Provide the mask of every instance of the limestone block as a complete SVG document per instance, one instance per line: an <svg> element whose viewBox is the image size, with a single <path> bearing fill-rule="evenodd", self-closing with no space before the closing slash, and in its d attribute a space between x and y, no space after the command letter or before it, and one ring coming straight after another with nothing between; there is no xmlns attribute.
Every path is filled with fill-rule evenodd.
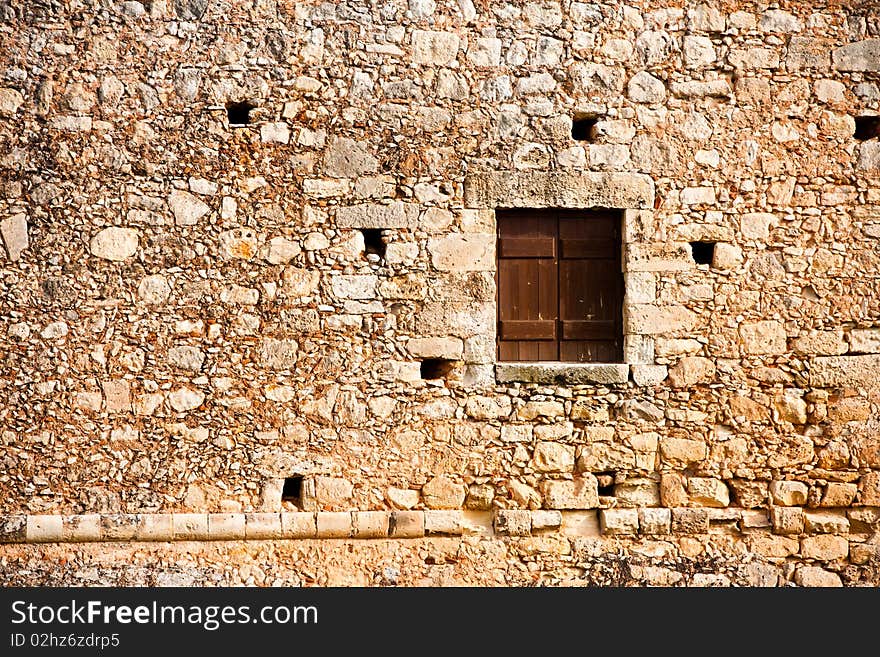
<svg viewBox="0 0 880 657"><path fill-rule="evenodd" d="M687 187L682 189L680 193L680 202L684 205L715 205L716 201L716 193L714 188L709 186L700 186L698 187Z"/></svg>
<svg viewBox="0 0 880 657"><path fill-rule="evenodd" d="M15 89L9 88L0 88L0 116L6 117L10 117L14 116L24 101L22 94Z"/></svg>
<svg viewBox="0 0 880 657"><path fill-rule="evenodd" d="M849 352L859 354L876 354L880 353L880 328L873 328L869 329L852 329L849 333Z"/></svg>
<svg viewBox="0 0 880 657"><path fill-rule="evenodd" d="M495 236L475 233L452 235L428 240L428 250L433 266L440 271L460 272L479 271L493 271L495 264Z"/></svg>
<svg viewBox="0 0 880 657"><path fill-rule="evenodd" d="M728 57L728 63L735 68L747 70L768 69L776 69L779 65L779 58L778 54L773 48L749 47L747 48L731 48Z"/></svg>
<svg viewBox="0 0 880 657"><path fill-rule="evenodd" d="M512 407L511 402L509 397L503 396L492 397L486 396L473 396L468 398L465 407L465 411L469 417L478 420L492 420L505 418L510 415Z"/></svg>
<svg viewBox="0 0 880 657"><path fill-rule="evenodd" d="M789 422L793 424L805 424L807 421L807 405L805 400L796 392L788 390L781 397L777 397L773 403L773 416L775 421Z"/></svg>
<svg viewBox="0 0 880 657"><path fill-rule="evenodd" d="M590 509L598 507L598 482L592 474L584 474L572 480L554 481L544 481L541 486L544 497L544 507L548 509Z"/></svg>
<svg viewBox="0 0 880 657"><path fill-rule="evenodd" d="M580 446L578 448L577 467L579 472L605 472L619 470L627 470L635 468L636 456L632 449L623 445L604 443L599 442Z"/></svg>
<svg viewBox="0 0 880 657"><path fill-rule="evenodd" d="M600 530L603 534L610 535L635 534L639 531L639 515L637 509L603 509L599 511Z"/></svg>
<svg viewBox="0 0 880 657"><path fill-rule="evenodd" d="M531 514L531 527L533 532L544 530L552 530L559 529L562 524L562 512L555 510L534 510L530 512Z"/></svg>
<svg viewBox="0 0 880 657"><path fill-rule="evenodd" d="M352 536L356 538L387 538L389 531L390 514L385 511L357 511L352 513L352 517L353 529Z"/></svg>
<svg viewBox="0 0 880 657"><path fill-rule="evenodd" d="M109 227L99 231L90 241L90 252L97 257L113 261L122 261L135 254L138 248L139 236L137 231L130 228Z"/></svg>
<svg viewBox="0 0 880 657"><path fill-rule="evenodd" d="M181 387L169 393L167 399L172 409L177 412L185 412L199 407L205 401L205 395L199 390L186 387Z"/></svg>
<svg viewBox="0 0 880 657"><path fill-rule="evenodd" d="M839 482L829 482L826 487L818 506L823 507L845 507L852 504L858 491L858 487L856 484Z"/></svg>
<svg viewBox="0 0 880 657"><path fill-rule="evenodd" d="M685 486L686 482L684 477L678 474L668 473L661 476L659 489L661 504L666 507L677 507L684 506L688 501L688 496Z"/></svg>
<svg viewBox="0 0 880 657"><path fill-rule="evenodd" d="M208 527L208 513L173 513L172 518L174 540L209 540Z"/></svg>
<svg viewBox="0 0 880 657"><path fill-rule="evenodd" d="M364 275L336 275L331 278L331 285L334 296L340 299L372 299L376 298L376 290L378 282L378 278L374 275L370 274Z"/></svg>
<svg viewBox="0 0 880 657"><path fill-rule="evenodd" d="M844 45L832 51L832 65L835 70L846 71L880 72L880 39L872 38Z"/></svg>
<svg viewBox="0 0 880 657"><path fill-rule="evenodd" d="M416 538L425 536L425 516L424 512L418 511L393 511L390 518L389 533L390 537L395 538Z"/></svg>
<svg viewBox="0 0 880 657"><path fill-rule="evenodd" d="M8 256L11 261L15 261L19 260L22 252L28 248L29 244L27 219L26 215L20 213L4 219L0 222L0 234Z"/></svg>
<svg viewBox="0 0 880 657"><path fill-rule="evenodd" d="M140 522L136 527L135 540L140 541L170 541L174 539L173 522L173 518L172 514L164 513L157 513L153 514L142 514Z"/></svg>
<svg viewBox="0 0 880 657"><path fill-rule="evenodd" d="M628 478L624 482L614 485L613 492L613 496L621 506L644 507L648 507L659 506L661 502L659 483L655 480L643 477Z"/></svg>
<svg viewBox="0 0 880 657"><path fill-rule="evenodd" d="M173 190L168 197L168 204L174 214L175 222L178 226L187 226L197 224L199 220L210 211L210 207L194 195L182 190Z"/></svg>
<svg viewBox="0 0 880 657"><path fill-rule="evenodd" d="M197 347L185 345L170 348L167 355L168 362L171 366L186 370L193 372L199 372L205 360L205 355L203 351Z"/></svg>
<svg viewBox="0 0 880 657"><path fill-rule="evenodd" d="M705 36L685 36L683 40L682 54L685 67L689 69L698 69L708 67L714 64L716 57L715 49L710 38Z"/></svg>
<svg viewBox="0 0 880 657"><path fill-rule="evenodd" d="M765 355L784 354L787 349L787 343L785 330L781 322L769 320L763 321L741 323L738 330L744 353L751 355Z"/></svg>
<svg viewBox="0 0 880 657"><path fill-rule="evenodd" d="M770 512L770 518L773 528L773 533L785 535L798 534L803 533L805 523L803 509L799 507L790 507L772 506Z"/></svg>
<svg viewBox="0 0 880 657"><path fill-rule="evenodd" d="M772 9L764 12L761 16L759 23L760 28L765 32L778 33L789 33L800 32L803 26L800 21L792 14L786 11L776 9Z"/></svg>
<svg viewBox="0 0 880 657"><path fill-rule="evenodd" d="M572 172L505 172L499 171L470 174L465 181L465 203L468 208L495 207L584 207L653 208L654 196L654 184L648 175L624 173Z"/></svg>
<svg viewBox="0 0 880 657"><path fill-rule="evenodd" d="M322 162L324 174L331 177L344 178L352 178L368 174L375 174L378 170L378 160L370 153L368 146L345 137L332 137L327 145Z"/></svg>
<svg viewBox="0 0 880 657"><path fill-rule="evenodd" d="M317 538L350 538L353 534L352 513L348 512L318 512L316 515Z"/></svg>
<svg viewBox="0 0 880 657"><path fill-rule="evenodd" d="M807 355L839 355L847 352L848 347L842 330L832 330L830 331L813 331L800 336L792 340L791 344L794 351ZM852 337L850 333L850 339L852 343ZM880 341L877 346L880 347Z"/></svg>
<svg viewBox="0 0 880 657"><path fill-rule="evenodd" d="M413 228L417 226L419 221L419 206L414 203L407 203L398 201L386 204L364 204L339 207L336 211L336 225L341 228L369 228L380 229L403 228Z"/></svg>
<svg viewBox="0 0 880 657"><path fill-rule="evenodd" d="M541 417L553 419L562 417L564 414L564 407L561 402L551 401L531 401L526 403L517 410L517 417L522 420L534 420Z"/></svg>
<svg viewBox="0 0 880 657"><path fill-rule="evenodd" d="M259 344L256 355L257 361L261 366L277 370L291 369L295 365L297 356L298 346L297 342L293 340L272 338L263 338Z"/></svg>
<svg viewBox="0 0 880 657"><path fill-rule="evenodd" d="M638 521L640 533L647 535L664 535L670 533L671 523L671 513L670 509L662 508L638 508Z"/></svg>
<svg viewBox="0 0 880 657"><path fill-rule="evenodd" d="M316 513L306 512L280 513L281 521L281 538L313 538L317 536Z"/></svg>
<svg viewBox="0 0 880 657"><path fill-rule="evenodd" d="M570 385L619 383L624 383L628 380L629 366L624 364L574 363L499 363L495 366L496 378L499 383L508 382L556 383L563 382Z"/></svg>
<svg viewBox="0 0 880 657"><path fill-rule="evenodd" d="M494 529L497 534L512 536L529 536L531 533L531 513L527 510L502 509L495 512L494 519Z"/></svg>
<svg viewBox="0 0 880 657"><path fill-rule="evenodd" d="M753 240L765 241L769 239L770 228L777 223L776 217L771 213L746 213L740 217L740 231L743 238Z"/></svg>
<svg viewBox="0 0 880 657"><path fill-rule="evenodd" d="M351 500L353 493L353 485L347 479L339 477L321 476L317 476L312 480L313 492L311 494L318 509L345 506Z"/></svg>
<svg viewBox="0 0 880 657"><path fill-rule="evenodd" d="M666 89L663 82L646 71L641 71L632 77L628 83L627 88L627 93L630 100L639 103L662 103L666 98Z"/></svg>
<svg viewBox="0 0 880 657"><path fill-rule="evenodd" d="M859 481L859 503L868 506L880 506L880 472L869 472L861 477Z"/></svg>
<svg viewBox="0 0 880 657"><path fill-rule="evenodd" d="M245 513L208 513L208 533L211 540L243 540L245 537Z"/></svg>
<svg viewBox="0 0 880 657"><path fill-rule="evenodd" d="M80 515L64 516L62 530L63 540L71 542L93 542L101 540L101 516L98 514ZM169 522L169 531L163 540L171 540L172 536L170 529L170 514L163 514L161 517L167 518ZM0 533L0 542L3 542L2 537Z"/></svg>
<svg viewBox="0 0 880 657"><path fill-rule="evenodd" d="M484 38L472 39L469 44L467 55L469 62L475 66L498 66L501 62L502 40L495 38Z"/></svg>
<svg viewBox="0 0 880 657"><path fill-rule="evenodd" d="M704 441L684 438L680 438L669 436L661 436L659 443L660 453L663 460L674 466L690 464L705 460L708 456L708 446Z"/></svg>
<svg viewBox="0 0 880 657"><path fill-rule="evenodd" d="M880 383L880 355L863 355L861 356L840 356L818 357L813 359L810 372L810 385L818 387L857 387L874 388Z"/></svg>
<svg viewBox="0 0 880 657"><path fill-rule="evenodd" d="M271 123L266 123L260 126L260 138L262 143L273 143L288 144L290 141L290 129L287 123L283 122L273 122Z"/></svg>
<svg viewBox="0 0 880 657"><path fill-rule="evenodd" d="M534 469L540 472L570 472L574 469L575 457L575 447L572 445L566 445L555 442L543 441L545 442L538 442L535 448L533 460Z"/></svg>
<svg viewBox="0 0 880 657"><path fill-rule="evenodd" d="M645 304L633 304L624 309L624 333L651 335L682 331L688 331L695 328L698 320L697 314L682 306L657 306Z"/></svg>
<svg viewBox="0 0 880 657"><path fill-rule="evenodd" d="M808 493L808 487L805 483L797 481L779 480L771 482L769 490L773 504L783 506L801 506L806 504Z"/></svg>
<svg viewBox="0 0 880 657"><path fill-rule="evenodd" d="M445 66L456 59L459 47L460 40L457 34L450 32L415 30L412 35L412 54L413 62L417 64L428 64L434 66Z"/></svg>
<svg viewBox="0 0 880 657"><path fill-rule="evenodd" d="M687 481L687 488L690 501L695 505L709 507L725 507L729 505L730 501L728 488L721 479L690 477Z"/></svg>
<svg viewBox="0 0 880 657"><path fill-rule="evenodd" d="M849 533L850 529L850 523L843 511L836 512L822 511L824 512L812 511L805 511L804 515L805 519L805 530L810 533L833 534L844 535Z"/></svg>
<svg viewBox="0 0 880 657"><path fill-rule="evenodd" d="M698 534L703 533L707 533L709 528L709 514L707 509L675 508L671 510L672 518L671 529L673 533Z"/></svg>
<svg viewBox="0 0 880 657"><path fill-rule="evenodd" d="M462 507L464 503L467 491L465 486L452 480L451 478L445 475L440 475L427 482L422 488L422 496L426 506L431 509L458 509Z"/></svg>
<svg viewBox="0 0 880 657"><path fill-rule="evenodd" d="M822 534L816 536L806 537L801 540L801 554L804 558L822 561L831 561L839 559L845 559L849 553L849 541L844 537L828 534Z"/></svg>
<svg viewBox="0 0 880 657"><path fill-rule="evenodd" d="M429 536L434 535L459 536L463 534L463 526L462 513L457 510L428 510L424 512L424 521L425 535Z"/></svg>
<svg viewBox="0 0 880 657"><path fill-rule="evenodd" d="M677 388L684 387L688 387L700 383L706 383L710 382L714 379L716 370L715 365L712 360L703 357L693 356L688 356L683 358L673 366L669 368L668 375L670 385Z"/></svg>
<svg viewBox="0 0 880 657"><path fill-rule="evenodd" d="M61 542L63 535L63 525L62 516L58 515L28 515L26 521L26 541L30 543Z"/></svg>
<svg viewBox="0 0 880 657"><path fill-rule="evenodd" d="M795 582L798 586L805 587L842 587L843 585L839 575L816 566L801 566L795 574Z"/></svg>

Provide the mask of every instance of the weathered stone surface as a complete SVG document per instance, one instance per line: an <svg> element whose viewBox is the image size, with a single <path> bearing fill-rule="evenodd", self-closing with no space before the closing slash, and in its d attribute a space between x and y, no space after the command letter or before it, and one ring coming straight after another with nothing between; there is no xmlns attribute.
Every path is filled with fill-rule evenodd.
<svg viewBox="0 0 880 657"><path fill-rule="evenodd" d="M653 207L654 191L653 183L649 177L639 174L595 173L559 173L531 172L527 173L505 172L488 172L470 175L465 181L465 202L468 207L591 207L646 208Z"/></svg>
<svg viewBox="0 0 880 657"><path fill-rule="evenodd" d="M880 71L880 39L873 38L855 42L840 47L832 51L832 65L835 70L842 71L855 71L876 72Z"/></svg>
<svg viewBox="0 0 880 657"><path fill-rule="evenodd" d="M113 261L123 261L136 253L139 242L139 236L136 230L128 228L108 227L99 232L91 239L90 250L93 256Z"/></svg>
<svg viewBox="0 0 880 657"><path fill-rule="evenodd" d="M710 359L695 356L683 358L673 366L669 368L668 376L670 385L677 388L692 386L699 383L710 383L714 378L716 369L714 364Z"/></svg>
<svg viewBox="0 0 880 657"><path fill-rule="evenodd" d="M265 338L261 340L257 353L257 357L262 365L269 368L279 370L290 369L295 365L297 357L298 346L297 342L293 340L272 338Z"/></svg>
<svg viewBox="0 0 880 657"><path fill-rule="evenodd" d="M698 319L695 313L682 306L668 306L664 307L646 304L635 304L625 309L624 320L624 331L628 333L652 335L692 330L696 326Z"/></svg>
<svg viewBox="0 0 880 657"><path fill-rule="evenodd" d="M710 478L690 477L687 481L687 490L691 503L697 506L714 507L725 507L729 505L730 501L728 488L721 479Z"/></svg>
<svg viewBox="0 0 880 657"><path fill-rule="evenodd" d="M638 508L638 520L640 533L647 535L663 535L669 533L671 526L671 510L667 508Z"/></svg>
<svg viewBox="0 0 880 657"><path fill-rule="evenodd" d="M24 99L20 92L15 89L9 88L0 88L0 116L5 117L13 117L23 103Z"/></svg>
<svg viewBox="0 0 880 657"><path fill-rule="evenodd" d="M598 507L598 483L595 477L589 474L584 474L572 480L556 481L545 481L542 485L542 490L544 497L544 507L548 509L590 509Z"/></svg>
<svg viewBox="0 0 880 657"><path fill-rule="evenodd" d="M374 228L378 229L397 228L413 228L417 226L419 219L419 208L415 203L394 202L387 204L364 204L339 207L336 212L336 224L341 228Z"/></svg>
<svg viewBox="0 0 880 657"><path fill-rule="evenodd" d="M806 558L821 561L830 561L847 558L849 551L849 544L846 538L839 536L825 534L821 535L803 538L801 541L801 554Z"/></svg>
<svg viewBox="0 0 880 657"><path fill-rule="evenodd" d="M773 506L770 510L770 518L773 528L774 533L783 535L798 534L802 533L804 529L804 514L803 509L796 507L785 507Z"/></svg>
<svg viewBox="0 0 880 657"><path fill-rule="evenodd" d="M22 252L28 248L29 244L27 218L25 214L17 214L0 221L0 233L8 258L12 261L16 261L20 259Z"/></svg>
<svg viewBox="0 0 880 657"><path fill-rule="evenodd" d="M639 525L639 517L637 509L604 509L599 511L599 516L601 532L608 535L633 534L638 533Z"/></svg>
<svg viewBox="0 0 880 657"><path fill-rule="evenodd" d="M495 512L494 521L494 528L497 533L502 535L517 536L527 536L531 534L531 512L526 510L499 510Z"/></svg>
<svg viewBox="0 0 880 657"><path fill-rule="evenodd" d="M646 71L641 71L632 77L627 84L627 95L633 102L642 103L662 103L666 98L666 89L664 83Z"/></svg>
<svg viewBox="0 0 880 657"><path fill-rule="evenodd" d="M205 401L205 395L201 391L186 387L181 387L169 393L168 398L169 403L174 411L179 412L184 412L198 408Z"/></svg>
<svg viewBox="0 0 880 657"><path fill-rule="evenodd" d="M574 469L575 459L575 447L572 445L566 445L555 442L543 441L536 444L534 454L534 468L540 472L570 472Z"/></svg>
<svg viewBox="0 0 880 657"><path fill-rule="evenodd" d="M432 509L457 509L462 507L464 503L467 491L466 487L454 481L446 475L441 475L432 479L422 487L422 496L426 506Z"/></svg>
<svg viewBox="0 0 880 657"><path fill-rule="evenodd" d="M429 240L428 247L432 263L437 270L442 271L460 272L477 271L489 271L494 267L495 257L495 235L465 234L463 235L453 235Z"/></svg>
<svg viewBox="0 0 880 657"><path fill-rule="evenodd" d="M844 535L849 533L850 529L850 524L844 512L826 512L806 511L804 515L805 517L805 530L812 533L833 534L839 534Z"/></svg>
<svg viewBox="0 0 880 657"><path fill-rule="evenodd" d="M672 518L671 528L673 533L695 534L699 534L708 532L709 526L709 517L708 510L701 509L675 508L671 510Z"/></svg>
<svg viewBox="0 0 880 657"><path fill-rule="evenodd" d="M802 482L785 480L777 480L770 483L769 490L773 504L784 506L801 506L806 504L808 492L808 486Z"/></svg>
<svg viewBox="0 0 880 657"><path fill-rule="evenodd" d="M818 357L812 360L810 375L810 384L814 386L826 386L875 387L880 381L880 355L863 355L861 356L846 356Z"/></svg>
<svg viewBox="0 0 880 657"><path fill-rule="evenodd" d="M795 574L795 582L798 586L805 587L839 587L843 586L839 575L816 566L801 566Z"/></svg>
<svg viewBox="0 0 880 657"><path fill-rule="evenodd" d="M671 464L685 464L698 462L706 459L708 455L708 447L705 442L698 440L661 436L659 443L660 453L663 459L667 461Z"/></svg>
<svg viewBox="0 0 880 657"><path fill-rule="evenodd" d="M739 327L739 335L742 342L744 353L752 355L763 355L784 354L787 349L786 333L782 324L776 321L766 320L755 322L744 322Z"/></svg>
<svg viewBox="0 0 880 657"><path fill-rule="evenodd" d="M210 207L194 195L182 190L176 190L171 192L168 198L168 204L175 218L175 223L179 226L187 226L196 225L200 219L210 212Z"/></svg>
<svg viewBox="0 0 880 657"><path fill-rule="evenodd" d="M361 175L376 173L378 169L378 161L370 152L368 146L345 137L335 137L330 139L323 160L323 169L325 174L332 177L349 178Z"/></svg>
<svg viewBox="0 0 880 657"><path fill-rule="evenodd" d="M880 328L874 328L870 329L854 329L849 332L849 352L859 354L875 354L880 353ZM835 354L843 353L839 351Z"/></svg>
<svg viewBox="0 0 880 657"><path fill-rule="evenodd" d="M450 32L439 32L420 30L415 30L412 35L412 57L414 63L444 66L455 60L459 49L459 38L457 34Z"/></svg>
<svg viewBox="0 0 880 657"><path fill-rule="evenodd" d="M515 381L537 383L565 383L570 385L593 384L623 383L627 381L629 373L629 366L620 364L568 363L544 363L536 364L498 363L495 368L497 382L510 382Z"/></svg>

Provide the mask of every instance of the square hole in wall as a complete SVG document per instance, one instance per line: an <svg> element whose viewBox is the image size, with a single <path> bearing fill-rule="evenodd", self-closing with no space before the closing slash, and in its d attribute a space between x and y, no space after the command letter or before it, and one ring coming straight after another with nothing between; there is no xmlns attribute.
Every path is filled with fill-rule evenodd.
<svg viewBox="0 0 880 657"><path fill-rule="evenodd" d="M291 477L285 478L282 491L282 502L290 502L299 507L302 501L303 481L303 476L296 475Z"/></svg>
<svg viewBox="0 0 880 657"><path fill-rule="evenodd" d="M364 241L364 250L365 256L376 255L380 261L384 259L386 251L386 243L384 238L382 229L370 228L372 229L361 229Z"/></svg>
<svg viewBox="0 0 880 657"><path fill-rule="evenodd" d="M598 484L598 495L605 497L614 497L615 472L606 472L604 473L597 473L595 474Z"/></svg>
<svg viewBox="0 0 880 657"><path fill-rule="evenodd" d="M229 125L238 127L248 125L251 120L251 111L256 108L256 105L248 101L243 101L239 102L234 102L226 104L227 117Z"/></svg>
<svg viewBox="0 0 880 657"><path fill-rule="evenodd" d="M876 115L855 116L855 130L854 137L858 140L863 141L875 138L880 136L880 116Z"/></svg>
<svg viewBox="0 0 880 657"><path fill-rule="evenodd" d="M421 362L420 370L421 378L427 380L446 379L452 372L455 365L455 361L437 358L428 358Z"/></svg>
<svg viewBox="0 0 880 657"><path fill-rule="evenodd" d="M595 141L596 135L596 127L599 117L595 115L590 115L584 114L582 115L575 115L572 120L572 139L579 141L586 141L591 142Z"/></svg>
<svg viewBox="0 0 880 657"><path fill-rule="evenodd" d="M690 243L693 260L698 264L704 264L711 265L713 261L716 242L705 242L699 241Z"/></svg>

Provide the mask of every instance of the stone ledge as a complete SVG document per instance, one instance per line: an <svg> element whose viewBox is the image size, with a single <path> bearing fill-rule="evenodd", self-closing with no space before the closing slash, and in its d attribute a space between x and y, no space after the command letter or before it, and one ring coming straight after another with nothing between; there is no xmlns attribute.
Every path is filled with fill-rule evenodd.
<svg viewBox="0 0 880 657"><path fill-rule="evenodd" d="M499 363L495 365L496 379L499 383L515 382L578 385L585 384L625 384L629 377L629 364L575 363L537 362L519 362L517 363Z"/></svg>
<svg viewBox="0 0 880 657"><path fill-rule="evenodd" d="M631 173L609 173L589 172L571 173L559 172L488 171L469 175L465 182L465 205L471 208L520 207L534 207L589 208L596 207L626 209L652 209L654 202L654 183L648 175Z"/></svg>
<svg viewBox="0 0 880 657"><path fill-rule="evenodd" d="M512 537L526 537L558 532L564 536L707 534L714 532L740 531L743 535L848 536L855 534L867 535L880 530L880 507L824 508L820 511L798 507L773 507L769 509L678 507L618 507L606 509L573 510L567 509L498 509L493 512L471 512L458 509L446 510L251 513L158 513L154 514L0 515L0 544L116 542L318 539L400 539L442 536L490 535ZM795 525L783 523L789 516L806 517Z"/></svg>

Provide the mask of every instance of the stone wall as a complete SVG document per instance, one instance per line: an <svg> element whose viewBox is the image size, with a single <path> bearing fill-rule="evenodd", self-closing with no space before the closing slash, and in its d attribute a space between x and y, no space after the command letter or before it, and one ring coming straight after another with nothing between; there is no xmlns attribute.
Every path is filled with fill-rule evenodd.
<svg viewBox="0 0 880 657"><path fill-rule="evenodd" d="M23 582L62 554L42 541L98 541L123 572L131 539L151 566L182 557L177 540L233 540L238 555L301 543L316 570L330 538L361 546L364 578L388 558L407 561L437 539L468 564L451 570L447 581L493 582L480 565L517 584L521 568L543 582L588 582L597 567L662 574L618 579L629 584L877 584L880 518L880 185L880 88L880 14L867 2L487 2L418 0L343 4L278 0L0 1L0 29L8 46L0 55L0 445L0 558L28 564ZM495 363L495 209L501 207L608 207L623 210L624 364L514 366ZM247 533L248 522L284 529L284 518L304 521L315 534ZM594 119L588 140L572 139L572 121ZM696 264L691 245L713 243L711 263ZM410 539L395 533L398 517L423 525ZM436 378L426 378L425 359L439 360ZM448 523L434 540L429 517ZM423 582L415 573L389 583Z"/></svg>

